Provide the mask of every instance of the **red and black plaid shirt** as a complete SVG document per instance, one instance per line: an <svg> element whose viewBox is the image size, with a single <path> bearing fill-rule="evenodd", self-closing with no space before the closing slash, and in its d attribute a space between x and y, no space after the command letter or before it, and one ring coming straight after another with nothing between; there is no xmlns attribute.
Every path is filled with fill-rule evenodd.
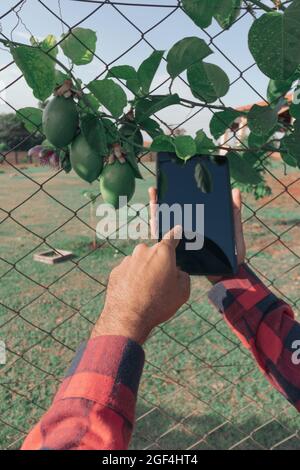
<svg viewBox="0 0 300 470"><path fill-rule="evenodd" d="M102 336L90 340L81 346L49 410L29 434L23 444L22 449L59 449L82 450L86 449L103 450L127 449L133 428L137 392L144 361L144 352L138 344L124 337L116 336ZM255 275L247 266L243 264L235 278L223 280L215 285L209 293L209 298L224 316L228 324L246 347L250 349L259 366L273 386L280 392L300 411L300 365L294 360L295 346L300 339L300 326L294 319L292 310L286 303L276 297Z"/></svg>

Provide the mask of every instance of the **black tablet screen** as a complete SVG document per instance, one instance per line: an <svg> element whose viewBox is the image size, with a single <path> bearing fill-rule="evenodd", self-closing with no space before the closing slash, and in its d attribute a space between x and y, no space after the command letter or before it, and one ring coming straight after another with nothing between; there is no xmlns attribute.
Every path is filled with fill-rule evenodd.
<svg viewBox="0 0 300 470"><path fill-rule="evenodd" d="M177 264L182 270L195 275L207 274L214 275L231 274L236 271L236 260L233 221L232 204L228 163L226 157L220 156L196 156L184 162L178 159L173 153L159 153L157 161L158 215L158 234L160 239L168 229L179 223L183 227L184 233L177 249Z"/></svg>

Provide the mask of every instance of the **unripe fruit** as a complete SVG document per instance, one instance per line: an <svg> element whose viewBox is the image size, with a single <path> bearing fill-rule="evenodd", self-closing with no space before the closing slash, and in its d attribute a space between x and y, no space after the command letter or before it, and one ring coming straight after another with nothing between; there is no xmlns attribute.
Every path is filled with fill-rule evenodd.
<svg viewBox="0 0 300 470"><path fill-rule="evenodd" d="M47 105L43 112L43 130L49 142L56 147L62 148L71 143L76 134L79 122L79 119L76 104L72 98L66 98L62 96L56 96Z"/></svg>
<svg viewBox="0 0 300 470"><path fill-rule="evenodd" d="M119 206L119 196L127 196L127 202L131 199L134 193L135 189L135 178L131 166L127 163L121 163L117 160L112 164L107 164L104 168L101 175L100 180L100 191L105 202L113 205L117 209L123 206Z"/></svg>
<svg viewBox="0 0 300 470"><path fill-rule="evenodd" d="M72 167L79 177L88 182L91 183L96 180L99 176L102 170L103 166L103 158L99 155L91 148L83 134L79 134L74 140L71 145L70 152L70 158Z"/></svg>

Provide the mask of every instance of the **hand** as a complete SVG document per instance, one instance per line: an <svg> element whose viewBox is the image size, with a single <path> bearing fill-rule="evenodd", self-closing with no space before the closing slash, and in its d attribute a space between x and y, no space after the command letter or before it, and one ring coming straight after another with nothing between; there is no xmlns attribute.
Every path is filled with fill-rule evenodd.
<svg viewBox="0 0 300 470"><path fill-rule="evenodd" d="M233 212L234 222L235 238L237 253L237 258L238 266L244 262L245 258L246 251L241 218L241 207L242 203L241 194L239 189L236 188L232 190ZM156 223L157 193L157 189L151 186L149 189L150 215L150 221L151 233L153 239L156 235ZM211 282L215 283L221 280L223 276L209 276L207 277Z"/></svg>
<svg viewBox="0 0 300 470"><path fill-rule="evenodd" d="M137 245L131 256L127 256L111 273L109 280L104 308L99 319L96 324L92 333L92 337L103 335L119 335L127 337L141 344L144 342L154 327L170 319L183 304L188 300L190 293L190 279L188 275L177 268L175 250L179 242L181 227L176 227L165 235L163 240L151 247L141 244Z"/></svg>

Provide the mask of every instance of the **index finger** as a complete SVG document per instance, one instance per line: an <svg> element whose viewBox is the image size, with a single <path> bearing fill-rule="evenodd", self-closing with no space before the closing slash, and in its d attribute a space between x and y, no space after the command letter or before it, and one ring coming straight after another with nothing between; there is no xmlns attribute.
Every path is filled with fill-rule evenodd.
<svg viewBox="0 0 300 470"><path fill-rule="evenodd" d="M158 238L157 227L157 189L153 187L148 188L149 199L150 217L150 224L151 236L154 240Z"/></svg>
<svg viewBox="0 0 300 470"><path fill-rule="evenodd" d="M149 199L150 204L156 204L157 202L157 189L155 187L151 187L148 189Z"/></svg>
<svg viewBox="0 0 300 470"><path fill-rule="evenodd" d="M246 250L243 232L243 227L241 217L241 203L242 203L240 190L236 188L232 190L232 195L234 215L234 221L235 239L237 251L238 265L244 261Z"/></svg>
<svg viewBox="0 0 300 470"><path fill-rule="evenodd" d="M181 238L182 238L182 234L183 230L181 225L177 225L164 235L160 243L166 245L175 250L179 243Z"/></svg>

